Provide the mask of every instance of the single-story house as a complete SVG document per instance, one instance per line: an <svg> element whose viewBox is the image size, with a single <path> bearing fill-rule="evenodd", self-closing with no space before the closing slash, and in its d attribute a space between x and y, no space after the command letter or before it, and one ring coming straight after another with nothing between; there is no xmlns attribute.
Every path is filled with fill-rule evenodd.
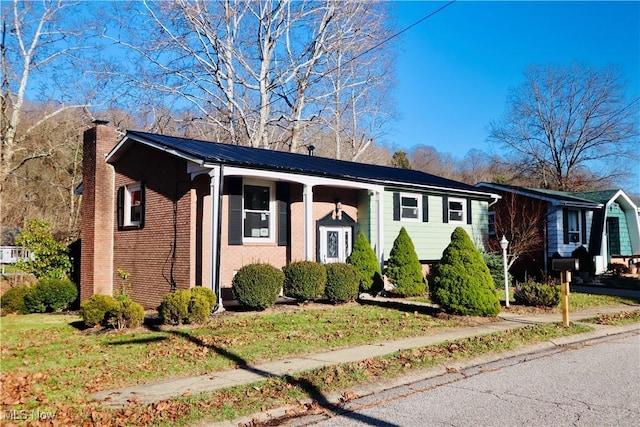
<svg viewBox="0 0 640 427"><path fill-rule="evenodd" d="M299 259L326 263L346 260L356 235L363 232L383 265L400 230L404 226L412 238L423 265L439 260L456 226L464 227L480 247L486 239L488 230L488 208L499 196L490 191L418 171L336 160L322 157L209 142L128 130L123 138L105 122L98 122L84 133L83 185L80 278L82 301L97 293L112 294L123 282L117 271L129 273L130 296L147 308L156 307L167 293L174 289L204 286L216 291L220 301L231 298L232 278L238 269L249 263L264 262L279 268Z"/></svg>
<svg viewBox="0 0 640 427"><path fill-rule="evenodd" d="M543 245L539 250L543 254L540 258L545 265L539 266L529 266L534 270L538 268L548 272L551 266L550 259L556 257L570 257L580 247L584 247L593 259L593 272L600 274L606 272L609 264L615 263L628 265L640 259L640 224L637 206L622 189L584 192L568 192L486 183L478 183L476 187L503 195L510 194L518 197L521 203L525 200L542 203L544 215L540 229ZM504 197L491 208L497 215L500 211L504 216L504 205L508 198ZM495 237L500 238L505 230L495 230ZM490 211L491 218L495 215Z"/></svg>

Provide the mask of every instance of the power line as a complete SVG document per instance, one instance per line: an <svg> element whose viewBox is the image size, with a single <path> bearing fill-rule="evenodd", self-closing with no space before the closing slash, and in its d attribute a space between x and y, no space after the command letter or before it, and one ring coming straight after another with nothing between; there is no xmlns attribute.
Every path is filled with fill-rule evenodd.
<svg viewBox="0 0 640 427"><path fill-rule="evenodd" d="M388 37L375 45L351 58L341 65L342 66L348 64L365 55L389 42L409 30L432 17L453 4L457 0L452 0L433 11L406 27ZM340 67L336 66L333 68L328 70L311 81L311 83L316 83L327 75L337 70ZM284 92L282 96L289 95L297 91L293 89ZM268 106L272 104L276 101L274 100L267 103Z"/></svg>

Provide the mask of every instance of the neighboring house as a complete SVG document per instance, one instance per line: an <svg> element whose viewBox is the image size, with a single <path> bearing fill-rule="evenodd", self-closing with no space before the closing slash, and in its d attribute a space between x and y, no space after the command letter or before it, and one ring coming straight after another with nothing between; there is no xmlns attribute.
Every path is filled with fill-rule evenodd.
<svg viewBox="0 0 640 427"><path fill-rule="evenodd" d="M542 204L545 218L541 222L541 228L543 247L539 248L542 255L543 266L533 266L530 273L539 267L545 271L550 271L550 259L554 257L570 257L577 248L583 246L593 258L595 274L605 273L610 263L630 264L637 261L640 256L640 224L637 207L624 191L620 189L588 192L565 192L486 183L478 183L476 187L503 195L509 193L517 196L522 200L533 200ZM504 211L505 198L497 203L493 209L497 212ZM504 230L495 230L496 239L503 235Z"/></svg>
<svg viewBox="0 0 640 427"><path fill-rule="evenodd" d="M0 264L14 264L20 261L26 261L30 259L34 259L34 257L27 248L19 246L0 246Z"/></svg>
<svg viewBox="0 0 640 427"><path fill-rule="evenodd" d="M381 264L385 262L401 227L405 227L412 238L423 265L439 260L456 226L463 226L480 247L488 234L487 208L497 197L493 192L417 171L342 161L326 158L130 131L121 139L106 122L99 122L84 135L83 193L80 280L82 301L96 293L112 294L120 284L118 268L130 274L130 296L147 307L156 307L164 296L173 289L203 286L214 289L221 300L230 298L232 278L238 269L249 263L262 262L281 267L297 259L324 262L346 261L357 233L362 232L367 236Z"/></svg>

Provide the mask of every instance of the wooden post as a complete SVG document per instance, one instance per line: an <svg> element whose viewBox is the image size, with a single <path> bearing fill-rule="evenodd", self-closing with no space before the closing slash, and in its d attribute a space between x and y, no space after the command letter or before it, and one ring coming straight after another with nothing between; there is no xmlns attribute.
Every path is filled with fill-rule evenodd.
<svg viewBox="0 0 640 427"><path fill-rule="evenodd" d="M569 284L571 280L571 270L564 270L561 274L561 301L562 313L563 325L568 328L569 324L569 294L570 292L569 288Z"/></svg>

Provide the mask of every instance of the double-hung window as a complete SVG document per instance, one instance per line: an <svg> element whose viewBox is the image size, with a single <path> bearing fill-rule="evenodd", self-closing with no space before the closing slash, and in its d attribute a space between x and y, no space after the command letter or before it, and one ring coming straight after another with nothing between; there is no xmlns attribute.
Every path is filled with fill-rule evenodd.
<svg viewBox="0 0 640 427"><path fill-rule="evenodd" d="M401 219L411 221L421 221L422 203L422 199L421 195L414 194L402 193L400 196L400 209Z"/></svg>
<svg viewBox="0 0 640 427"><path fill-rule="evenodd" d="M581 232L580 227L580 218L579 211L570 209L566 211L568 216L567 222L569 241L572 243L580 243L580 236Z"/></svg>
<svg viewBox="0 0 640 427"><path fill-rule="evenodd" d="M261 241L270 242L274 241L275 219L274 211L275 207L274 189L272 184L265 184L248 182L243 185L243 240L250 242L259 242Z"/></svg>
<svg viewBox="0 0 640 427"><path fill-rule="evenodd" d="M123 186L118 189L118 225L119 229L142 228L144 224L145 206L145 196L144 194L145 190L144 183L138 183L130 184Z"/></svg>
<svg viewBox="0 0 640 427"><path fill-rule="evenodd" d="M127 200L128 204L128 223L131 225L139 225L142 217L142 204L141 189L139 184L134 186L128 186L126 187L128 194Z"/></svg>
<svg viewBox="0 0 640 427"><path fill-rule="evenodd" d="M464 199L448 198L448 218L449 222L458 223L462 223L466 222L466 200Z"/></svg>

